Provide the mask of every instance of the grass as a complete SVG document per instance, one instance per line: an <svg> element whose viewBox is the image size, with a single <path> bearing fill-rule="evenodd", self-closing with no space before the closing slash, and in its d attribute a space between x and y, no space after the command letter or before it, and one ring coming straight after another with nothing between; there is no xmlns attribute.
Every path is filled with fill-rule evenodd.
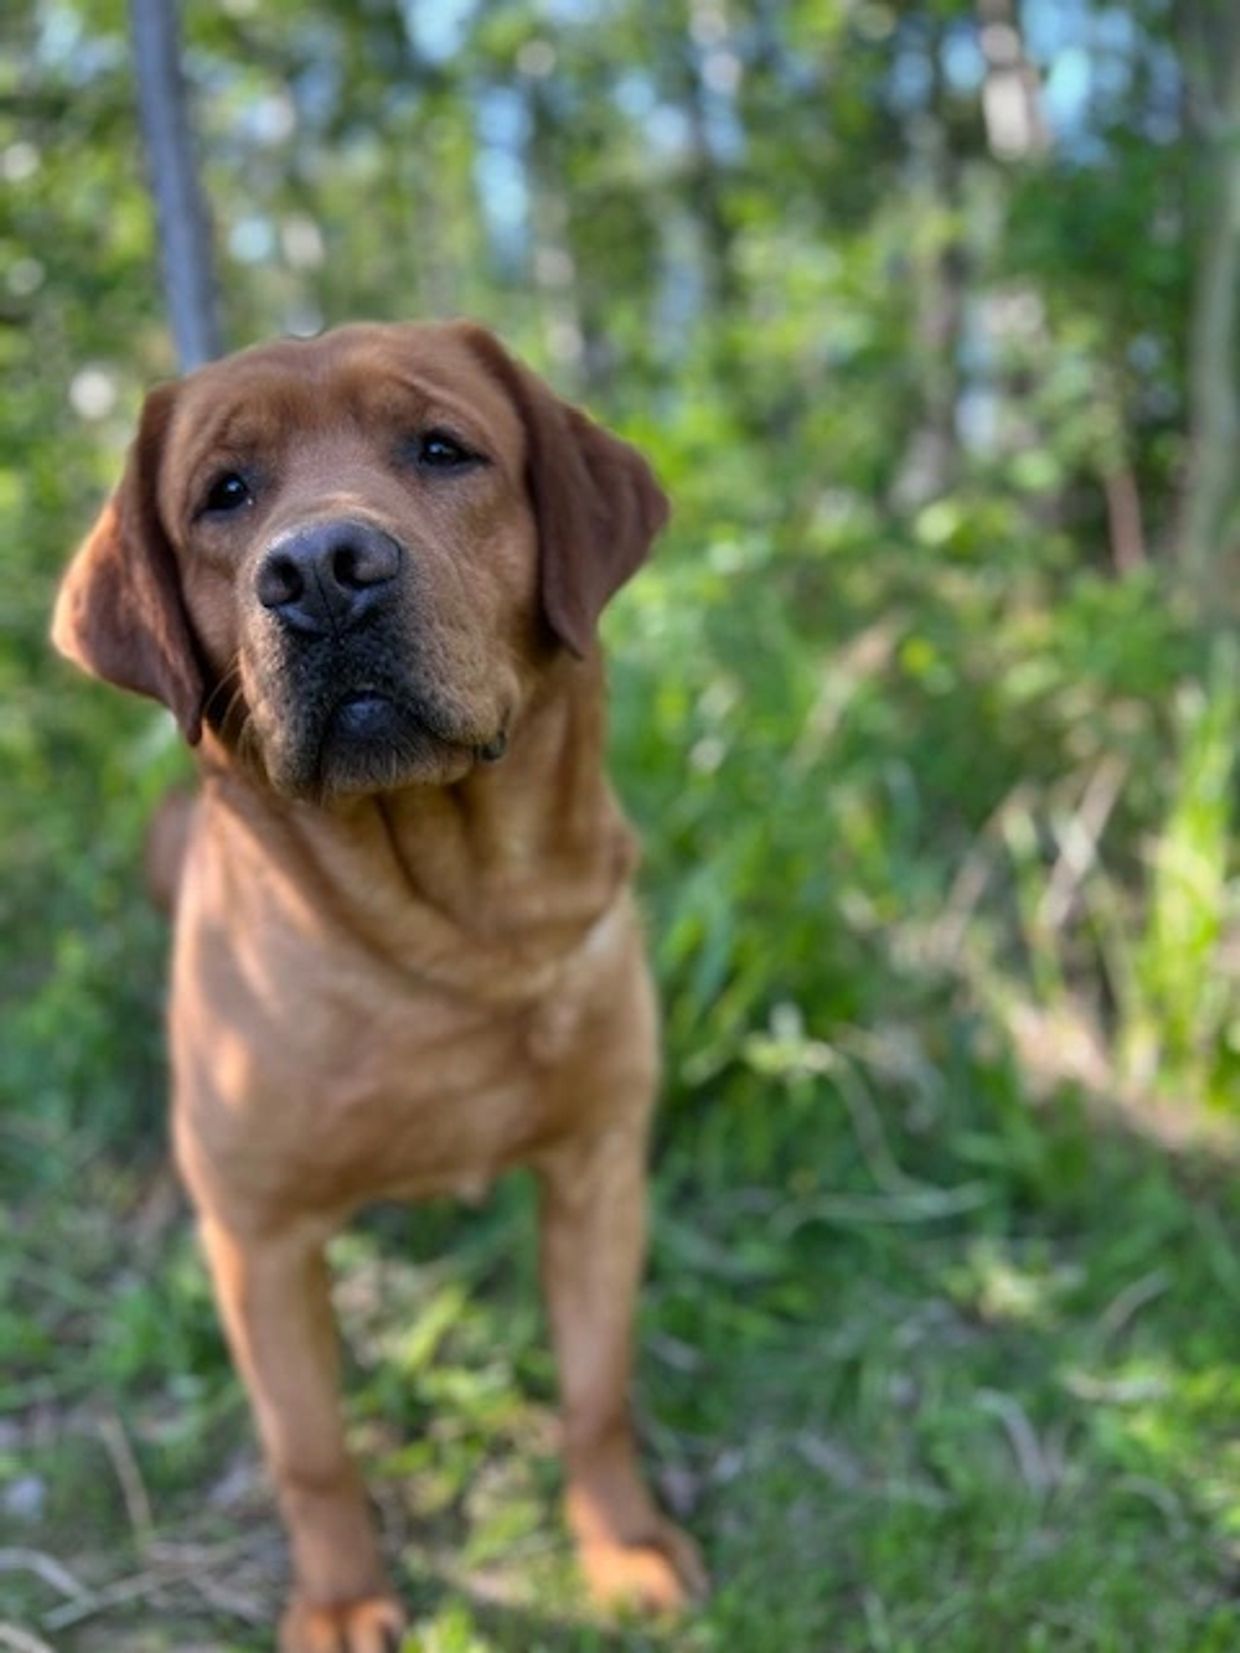
<svg viewBox="0 0 1240 1653"><path fill-rule="evenodd" d="M676 1628L601 1621L581 1599L556 1511L552 1379L533 1285L530 1192L517 1178L481 1214L385 1209L337 1245L338 1301L350 1348L352 1429L384 1517L394 1567L417 1618L408 1647L436 1650L647 1648L777 1650L1226 1649L1240 1636L1234 1551L1240 1529L1239 1196L1217 1162L1204 1168L1097 1120L1066 1096L1029 1118L1017 1071L1001 1059L989 1069L961 1064L930 1116L922 1096L883 1094L881 1125L824 1078L783 1099L787 1128L764 1175L754 1175L743 1105L703 1102L667 1124L658 1162L656 1242L642 1325L641 1404L649 1452L665 1498L703 1538L718 1588L708 1610ZM64 1648L258 1653L280 1592L280 1549L242 1405L227 1370L183 1213L168 1206L165 1181L99 1169L5 1248L3 1456L9 1570L0 1573L3 1614ZM37 1570L39 1555L61 1561L83 1593Z"/></svg>
<svg viewBox="0 0 1240 1653"><path fill-rule="evenodd" d="M1202 1652L1240 1645L1240 1139L1230 1098L1235 1068L1234 660L1223 644L1203 649L1153 577L1104 582L1008 518L925 523L890 541L856 496L778 524L739 463L709 474L665 432L662 457L684 524L613 617L616 772L649 846L644 886L665 1007L668 1076L656 1154L654 1247L641 1327L640 1416L663 1498L702 1540L717 1586L709 1608L676 1626L605 1620L582 1599L558 1513L552 1375L534 1283L530 1189L514 1178L483 1211L381 1209L339 1242L334 1258L349 1357L351 1425L415 1625L407 1645L430 1653L667 1648L687 1653ZM0 761L4 1038L0 1045L0 1644L70 1653L259 1653L283 1590L283 1551L240 1394L226 1363L186 1216L162 1160L162 937L137 888L142 823L183 762L158 717L57 675L40 642L47 581L18 593L21 648L0 656Z"/></svg>

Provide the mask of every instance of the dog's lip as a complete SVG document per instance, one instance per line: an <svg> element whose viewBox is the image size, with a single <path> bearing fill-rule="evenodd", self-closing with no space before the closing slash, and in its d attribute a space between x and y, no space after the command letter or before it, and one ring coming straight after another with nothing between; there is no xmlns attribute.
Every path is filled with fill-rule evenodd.
<svg viewBox="0 0 1240 1653"><path fill-rule="evenodd" d="M351 690L337 698L331 710L327 726L328 736L367 741L392 739L406 718L390 697L373 690Z"/></svg>
<svg viewBox="0 0 1240 1653"><path fill-rule="evenodd" d="M346 728L359 735L375 734L381 737L399 727L447 747L470 745L457 733L449 730L429 706L407 696L370 685L354 685L339 695L332 704L327 720L328 726L340 732Z"/></svg>
<svg viewBox="0 0 1240 1653"><path fill-rule="evenodd" d="M392 697L376 689L364 688L347 691L337 701L333 710L338 711L350 708L372 706L390 706L394 704Z"/></svg>
<svg viewBox="0 0 1240 1653"><path fill-rule="evenodd" d="M493 732L458 726L434 701L401 686L363 679L338 688L322 709L316 744L315 769L319 784L347 748L388 748L395 757L412 757L420 748L423 761L436 748L443 757L455 762L454 753L486 766L495 765L505 754L508 744L508 716L499 719Z"/></svg>

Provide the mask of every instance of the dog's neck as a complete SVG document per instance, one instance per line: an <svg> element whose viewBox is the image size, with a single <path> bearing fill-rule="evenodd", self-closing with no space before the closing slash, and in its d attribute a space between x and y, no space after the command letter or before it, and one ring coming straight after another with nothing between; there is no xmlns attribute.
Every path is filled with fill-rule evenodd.
<svg viewBox="0 0 1240 1653"><path fill-rule="evenodd" d="M596 915L630 867L629 837L604 773L605 726L601 668L595 660L581 663L564 660L511 733L509 748L500 762L477 764L463 780L445 787L413 787L369 798L345 811L365 829L372 814L380 819L393 857L413 895L468 928L496 933L524 930L545 920L547 906L579 910L583 901Z"/></svg>
<svg viewBox="0 0 1240 1653"><path fill-rule="evenodd" d="M565 658L555 664L512 732L507 752L497 763L479 762L463 780L447 786L418 786L324 806L286 801L230 765L219 770L206 753L207 791L232 815L233 877L244 877L262 854L264 891L306 912L316 904L403 970L462 988L484 977L499 997L521 997L549 969L574 952L623 893L637 859L635 841L614 798L603 767L605 727L602 665L597 657L580 663ZM246 831L262 816L263 832Z"/></svg>

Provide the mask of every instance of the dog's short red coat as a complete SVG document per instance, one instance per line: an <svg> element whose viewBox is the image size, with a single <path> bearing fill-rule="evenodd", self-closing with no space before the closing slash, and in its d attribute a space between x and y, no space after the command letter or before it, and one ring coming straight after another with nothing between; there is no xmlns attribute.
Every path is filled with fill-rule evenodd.
<svg viewBox="0 0 1240 1653"><path fill-rule="evenodd" d="M673 1606L705 1583L693 1545L659 1514L638 1472L629 1413L630 1326L643 1252L646 1138L657 1078L656 1014L630 889L635 846L603 773L603 682L593 629L602 604L644 558L667 509L644 459L553 395L478 327L347 327L312 343L281 342L230 358L150 395L124 479L65 577L53 631L60 649L96 675L164 700L197 748L203 784L195 801L164 820L154 871L177 900L171 1027L176 1155L197 1209L224 1324L249 1393L293 1548L294 1592L280 1632L286 1653L371 1653L393 1642L403 1618L386 1582L361 1484L344 1448L323 1244L364 1200L477 1189L513 1165L531 1165L542 1182L542 1270L562 1385L568 1511L589 1580L600 1596ZM254 597L256 565L277 534L336 515L375 524L403 547L405 574L389 621L398 639L381 664L426 714L426 728L369 779L313 746L272 615ZM417 432L447 427L478 461L449 476L422 470L408 456ZM242 473L251 495L226 516L203 506L220 471ZM312 684L315 697L332 692L330 648Z"/></svg>

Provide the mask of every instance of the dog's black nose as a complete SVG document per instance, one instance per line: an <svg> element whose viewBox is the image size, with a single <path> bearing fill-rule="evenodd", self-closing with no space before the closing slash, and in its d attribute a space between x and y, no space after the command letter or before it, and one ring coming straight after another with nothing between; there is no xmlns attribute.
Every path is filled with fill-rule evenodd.
<svg viewBox="0 0 1240 1653"><path fill-rule="evenodd" d="M393 595L402 555L399 544L380 529L360 521L331 519L284 532L266 549L256 575L256 592L261 603L295 631L316 635L343 631L359 623Z"/></svg>

